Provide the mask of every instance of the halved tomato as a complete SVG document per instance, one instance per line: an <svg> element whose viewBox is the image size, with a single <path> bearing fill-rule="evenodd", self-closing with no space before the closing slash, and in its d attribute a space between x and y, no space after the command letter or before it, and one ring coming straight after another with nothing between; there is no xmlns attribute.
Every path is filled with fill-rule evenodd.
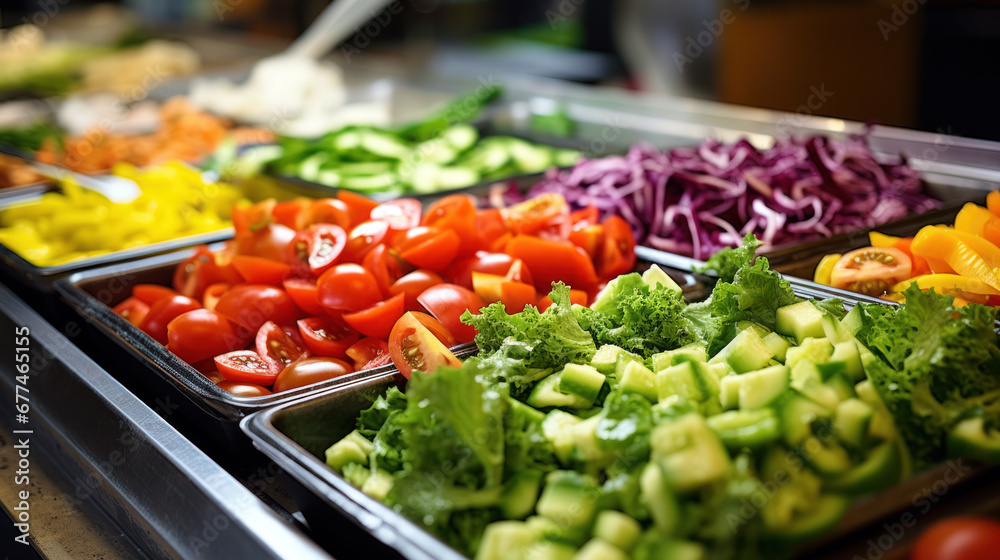
<svg viewBox="0 0 1000 560"><path fill-rule="evenodd" d="M329 224L315 224L297 233L288 247L289 254L288 259L293 265L294 272L302 276L312 275L317 277L337 263L346 246L347 240L347 234L339 225Z"/></svg>
<svg viewBox="0 0 1000 560"><path fill-rule="evenodd" d="M214 360L219 372L227 381L242 382L257 384L263 386L270 386L280 372L274 364L266 361L256 352L252 350L239 350L216 356Z"/></svg>
<svg viewBox="0 0 1000 560"><path fill-rule="evenodd" d="M361 195L352 192L348 190L341 189L337 193L336 198L346 204L352 227L370 219L371 212L379 205L379 203Z"/></svg>
<svg viewBox="0 0 1000 560"><path fill-rule="evenodd" d="M302 221L302 217L308 209L312 201L306 198L297 198L292 200L276 203L271 213L272 217L275 222L290 228L295 229L299 228L298 224Z"/></svg>
<svg viewBox="0 0 1000 560"><path fill-rule="evenodd" d="M433 271L425 269L419 269L397 279L388 289L388 293L392 295L401 294L405 294L405 304L406 310L414 311L422 309L422 306L418 303L417 299L424 291L432 286L443 283L442 277Z"/></svg>
<svg viewBox="0 0 1000 560"><path fill-rule="evenodd" d="M367 270L358 264L339 264L326 271L318 280L318 302L326 310L331 310L335 312L355 311L367 308L382 300L382 295L375 277Z"/></svg>
<svg viewBox="0 0 1000 560"><path fill-rule="evenodd" d="M257 352L266 363L279 371L299 359L305 356L306 352L304 348L300 346L282 328L272 321L263 324L255 337L255 347Z"/></svg>
<svg viewBox="0 0 1000 560"><path fill-rule="evenodd" d="M597 274L601 279L608 280L632 271L635 266L636 259L635 248L636 243L631 229L627 222L618 216L612 216L603 223L604 235Z"/></svg>
<svg viewBox="0 0 1000 560"><path fill-rule="evenodd" d="M370 214L370 219L386 222L392 230L396 232L405 231L418 226L421 220L422 206L418 200L410 198L403 198L382 203L373 209Z"/></svg>
<svg viewBox="0 0 1000 560"><path fill-rule="evenodd" d="M397 245L401 258L419 268L424 268L436 271L441 271L447 268L454 260L458 252L461 242L458 234L451 230L439 230L435 228L423 227L417 227L407 231L404 237Z"/></svg>
<svg viewBox="0 0 1000 560"><path fill-rule="evenodd" d="M370 337L365 337L347 349L346 353L353 361L357 371L370 369L387 365L393 363L389 355L387 342L383 340Z"/></svg>
<svg viewBox="0 0 1000 560"><path fill-rule="evenodd" d="M515 235L521 234L528 235L536 234L543 230L553 233L558 237L564 239L568 236L570 228L569 206L563 196L555 193L545 193L509 207L501 211L507 226Z"/></svg>
<svg viewBox="0 0 1000 560"><path fill-rule="evenodd" d="M425 313L424 312L409 312L439 340L446 346L450 348L458 344L458 342L449 330L437 319Z"/></svg>
<svg viewBox="0 0 1000 560"><path fill-rule="evenodd" d="M501 296L500 300L504 305L508 313L517 313L523 311L526 305L535 305L537 298L537 293L534 287L530 284L505 280L501 284Z"/></svg>
<svg viewBox="0 0 1000 560"><path fill-rule="evenodd" d="M398 294L388 299L375 304L368 308L356 312L343 314L343 320L349 325L362 334L367 336L384 339L388 337L393 325L405 311L405 294Z"/></svg>
<svg viewBox="0 0 1000 560"><path fill-rule="evenodd" d="M234 381L221 381L217 383L220 388L238 397L254 397L271 395L273 393L263 386L251 383L246 383Z"/></svg>
<svg viewBox="0 0 1000 560"><path fill-rule="evenodd" d="M174 319L182 314L202 307L198 302L192 298L180 295L161 299L152 305L139 326L141 330L163 345L167 344L167 326Z"/></svg>
<svg viewBox="0 0 1000 560"><path fill-rule="evenodd" d="M409 379L413 371L421 371L425 373L432 373L439 367L445 365L457 367L462 364L442 342L437 339L412 313L406 313L395 324L390 335L389 346L389 353L393 363L404 377Z"/></svg>
<svg viewBox="0 0 1000 560"><path fill-rule="evenodd" d="M200 361L222 353L244 347L248 340L232 322L215 312L205 309L196 309L179 315L169 323L167 329L168 349L184 361L190 363Z"/></svg>
<svg viewBox="0 0 1000 560"><path fill-rule="evenodd" d="M458 253L459 257L473 255L479 247L479 238L476 226L476 207L473 197L466 195L457 194L443 197L429 206L419 225L432 227L442 230L452 230L457 234L461 242Z"/></svg>
<svg viewBox="0 0 1000 560"><path fill-rule="evenodd" d="M215 307L215 311L248 330L251 336L257 332L263 324L270 320L280 324L291 324L301 316L301 312L292 299L283 289L272 286L259 284L241 284L233 287L220 298Z"/></svg>
<svg viewBox="0 0 1000 560"><path fill-rule="evenodd" d="M291 275L292 267L282 262L246 255L237 255L232 258L232 264L247 283L260 284L281 285L282 281Z"/></svg>
<svg viewBox="0 0 1000 560"><path fill-rule="evenodd" d="M145 302L137 297L133 296L124 300L113 308L114 312L133 325L138 327L143 321L150 310L150 306Z"/></svg>
<svg viewBox="0 0 1000 560"><path fill-rule="evenodd" d="M533 278L529 270L522 260L516 258L505 275L505 279L509 281L533 284Z"/></svg>
<svg viewBox="0 0 1000 560"><path fill-rule="evenodd" d="M390 250L383 244L379 244L366 254L361 265L374 276L379 288L383 295L390 296L389 287L404 274L404 268L411 269L409 264L396 257L394 252Z"/></svg>
<svg viewBox="0 0 1000 560"><path fill-rule="evenodd" d="M274 381L272 389L275 393L281 392L331 379L345 375L354 371L353 367L345 361L336 358L324 357L313 357L298 360L290 364L282 370Z"/></svg>
<svg viewBox="0 0 1000 560"><path fill-rule="evenodd" d="M317 199L311 203L307 210L300 215L300 219L297 223L296 229L301 230L317 224L335 225L341 228L350 228L352 224L351 214L347 204L340 200L332 198Z"/></svg>
<svg viewBox="0 0 1000 560"><path fill-rule="evenodd" d="M183 261L175 270L173 281L173 286L177 292L189 297L200 299L205 289L212 284L222 282L233 284L241 282L243 278L229 262L223 262L223 257L212 253L206 246L196 248L195 253Z"/></svg>
<svg viewBox="0 0 1000 560"><path fill-rule="evenodd" d="M472 326L463 323L460 318L467 309L476 315L485 305L484 301L472 291L454 284L438 284L427 289L417 298L418 302L426 308L455 338L459 342L470 342L475 339L476 331Z"/></svg>
<svg viewBox="0 0 1000 560"><path fill-rule="evenodd" d="M457 261L447 268L443 275L447 281L464 287L468 289L473 289L471 272L475 271L497 275L505 275L510 269L515 259L508 254L482 251L478 251L475 256Z"/></svg>
<svg viewBox="0 0 1000 560"><path fill-rule="evenodd" d="M389 226L387 222L379 221L367 221L359 224L350 231L341 256L341 262L350 263L360 263L367 253L385 240L389 232Z"/></svg>
<svg viewBox="0 0 1000 560"><path fill-rule="evenodd" d="M588 306L589 297L586 291L580 290L570 289L570 298L571 304L576 304L584 306ZM536 305L539 311L543 312L554 303L548 295L544 295L539 297Z"/></svg>
<svg viewBox="0 0 1000 560"><path fill-rule="evenodd" d="M231 213L231 218L235 230L238 233L258 230L273 222L274 217L273 211L277 204L276 199L269 199L247 206L239 204L233 206Z"/></svg>
<svg viewBox="0 0 1000 560"><path fill-rule="evenodd" d="M299 278L291 278L282 282L283 288L299 308L303 310L306 314L315 316L323 314L323 310L318 301L318 288L315 280Z"/></svg>
<svg viewBox="0 0 1000 560"><path fill-rule="evenodd" d="M237 233L235 237L236 245L236 254L255 256L283 262L287 257L288 245L296 235L295 229L274 223L257 230L253 230Z"/></svg>
<svg viewBox="0 0 1000 560"><path fill-rule="evenodd" d="M831 286L874 296L883 295L894 285L911 277L912 264L910 258L902 251L889 247L866 247L849 252L843 255L831 271Z"/></svg>
<svg viewBox="0 0 1000 560"><path fill-rule="evenodd" d="M536 290L547 294L553 282L561 281L574 288L585 290L596 284L598 279L593 263L584 250L567 241L548 240L526 235L517 235L507 243L506 252L516 258L522 259L532 273Z"/></svg>
<svg viewBox="0 0 1000 560"><path fill-rule="evenodd" d="M587 226L573 229L569 236L569 241L581 248L595 261L599 260L602 256L604 246L605 234L605 230L603 226L599 225L587 225Z"/></svg>
<svg viewBox="0 0 1000 560"><path fill-rule="evenodd" d="M586 207L572 212L570 216L570 220L573 226L573 230L579 229L594 225L598 225L600 222L600 212L598 208L594 206L588 206Z"/></svg>
<svg viewBox="0 0 1000 560"><path fill-rule="evenodd" d="M132 296L151 306L161 299L168 297L172 297L181 294L177 291L168 287L155 284L138 284L133 287Z"/></svg>
<svg viewBox="0 0 1000 560"><path fill-rule="evenodd" d="M306 346L312 353L321 356L342 358L346 355L346 351L360 339L359 333L346 326L339 323L328 317L311 317L297 321L299 331Z"/></svg>
<svg viewBox="0 0 1000 560"><path fill-rule="evenodd" d="M504 238L510 235L510 230L507 228L500 210L495 208L481 211L477 214L475 225L478 236L478 246L480 250L487 251L501 251L505 242Z"/></svg>

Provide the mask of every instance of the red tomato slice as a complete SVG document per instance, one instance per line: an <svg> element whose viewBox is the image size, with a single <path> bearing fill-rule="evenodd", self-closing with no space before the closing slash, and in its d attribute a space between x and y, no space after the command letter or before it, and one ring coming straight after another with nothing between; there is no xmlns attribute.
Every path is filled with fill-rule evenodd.
<svg viewBox="0 0 1000 560"><path fill-rule="evenodd" d="M509 281L533 284L533 278L531 275L529 270L522 260L516 258L505 275L505 279Z"/></svg>
<svg viewBox="0 0 1000 560"><path fill-rule="evenodd" d="M202 307L196 300L182 295L178 295L168 298L163 298L152 305L139 327L144 332L160 343L166 345L168 341L167 336L167 326L175 318L182 314Z"/></svg>
<svg viewBox="0 0 1000 560"><path fill-rule="evenodd" d="M138 284L133 287L132 296L151 306L161 299L180 295L179 292L168 287L155 284Z"/></svg>
<svg viewBox="0 0 1000 560"><path fill-rule="evenodd" d="M297 223L296 229L301 230L317 224L335 225L341 228L350 228L352 224L352 218L347 204L340 200L331 198L326 198L313 201L305 213L300 215L301 219Z"/></svg>
<svg viewBox="0 0 1000 560"><path fill-rule="evenodd" d="M425 232L420 236L407 239L399 246L400 255L404 260L419 268L424 268L436 271L441 271L447 268L454 260L458 252L461 242L457 234L451 230Z"/></svg>
<svg viewBox="0 0 1000 560"><path fill-rule="evenodd" d="M222 296L216 305L215 311L248 330L249 336L253 336L263 324L270 320L280 324L291 324L300 316L301 312L289 295L283 290L276 287L260 284L242 284L233 287Z"/></svg>
<svg viewBox="0 0 1000 560"><path fill-rule="evenodd" d="M503 276L478 272L472 272L472 278L473 290L487 305L501 300L501 284L505 281L505 277Z"/></svg>
<svg viewBox="0 0 1000 560"><path fill-rule="evenodd" d="M323 314L323 310L318 301L318 288L315 280L296 278L292 278L281 282L287 294L291 297L295 304L307 314L312 315L319 315Z"/></svg>
<svg viewBox="0 0 1000 560"><path fill-rule="evenodd" d="M922 533L915 543L910 560L991 560L997 557L997 551L1000 546L1000 524L991 519L974 517L955 517L939 521Z"/></svg>
<svg viewBox="0 0 1000 560"><path fill-rule="evenodd" d="M379 205L379 203L361 195L342 189L337 192L336 198L345 203L347 207L352 227L370 219L371 212Z"/></svg>
<svg viewBox="0 0 1000 560"><path fill-rule="evenodd" d="M594 206L587 206L587 207L572 212L570 216L572 225L574 230L593 225L596 225L600 223L600 211Z"/></svg>
<svg viewBox="0 0 1000 560"><path fill-rule="evenodd" d="M248 339L240 334L238 327L216 312L205 309L198 309L181 314L170 322L167 327L168 349L184 361L190 363L206 359L216 355L244 347Z"/></svg>
<svg viewBox="0 0 1000 560"><path fill-rule="evenodd" d="M578 304L584 306L588 306L589 297L586 291L570 289L570 300L572 304ZM547 294L543 296L540 296L536 305L541 313L542 312L554 303Z"/></svg>
<svg viewBox="0 0 1000 560"><path fill-rule="evenodd" d="M305 198L296 198L296 199L284 202L280 202L275 205L271 213L275 222L293 229L299 229L298 225L302 220L312 201Z"/></svg>
<svg viewBox="0 0 1000 560"><path fill-rule="evenodd" d="M360 263L368 252L385 240L389 232L389 224L381 221L367 221L357 225L349 233L341 258L341 262L352 263Z"/></svg>
<svg viewBox="0 0 1000 560"><path fill-rule="evenodd" d="M410 265L403 262L398 258L384 244L379 244L366 254L361 265L372 274L375 278L379 288L383 295L389 295L389 289L392 284L404 274L404 264L408 270Z"/></svg>
<svg viewBox="0 0 1000 560"><path fill-rule="evenodd" d="M509 314L522 312L527 305L535 305L537 298L537 292L533 286L525 283L503 280L500 285L501 289L501 296L500 300Z"/></svg>
<svg viewBox="0 0 1000 560"><path fill-rule="evenodd" d="M480 250L489 251L493 251L499 240L510 233L502 214L499 209L488 209L479 212L476 217L475 225L478 235L478 246Z"/></svg>
<svg viewBox="0 0 1000 560"><path fill-rule="evenodd" d="M114 307L113 311L133 325L138 327L143 321L150 310L150 306L145 302L137 297L133 296L126 299Z"/></svg>
<svg viewBox="0 0 1000 560"><path fill-rule="evenodd" d="M204 291L209 285L221 282L235 284L242 281L242 277L230 263L221 263L222 258L218 255L213 254L205 245L196 249L194 254L181 263L175 270L173 281L173 287L180 293L189 297L200 299L203 295Z"/></svg>
<svg viewBox="0 0 1000 560"><path fill-rule="evenodd" d="M231 217L234 228L237 233L246 232L263 228L272 223L274 217L273 211L277 204L276 200L272 199L268 199L249 206L236 205L232 208Z"/></svg>
<svg viewBox="0 0 1000 560"><path fill-rule="evenodd" d="M586 252L567 241L547 240L519 234L508 242L506 252L512 256L523 260L534 276L534 283L537 290L547 294L551 289L551 284L556 281L562 281L572 287L584 290L597 283L597 276L592 262Z"/></svg>
<svg viewBox="0 0 1000 560"><path fill-rule="evenodd" d="M595 261L601 258L604 244L605 232L604 227L600 225L588 225L579 229L574 229L569 236L569 241L581 248Z"/></svg>
<svg viewBox="0 0 1000 560"><path fill-rule="evenodd" d="M307 348L313 353L320 356L344 358L347 350L360 339L360 334L328 317L311 317L297 321L298 329Z"/></svg>
<svg viewBox="0 0 1000 560"><path fill-rule="evenodd" d="M463 257L473 255L479 247L480 243L476 225L476 207L474 199L467 195L458 194L443 197L429 206L419 225L432 227L442 230L452 230L457 234L461 242L459 247L458 256Z"/></svg>
<svg viewBox="0 0 1000 560"><path fill-rule="evenodd" d="M278 224L270 224L260 229L237 233L235 237L236 245L236 254L255 256L277 261L284 261L287 257L288 247L296 233L294 229Z"/></svg>
<svg viewBox="0 0 1000 560"><path fill-rule="evenodd" d="M388 293L392 295L405 294L405 304L406 310L413 311L424 309L417 300L418 296L430 287L444 282L441 276L433 271L424 269L419 269L396 280L388 289Z"/></svg>
<svg viewBox="0 0 1000 560"><path fill-rule="evenodd" d="M369 337L362 339L347 349L346 353L353 361L355 365L355 370L360 371L388 365L392 363L391 359L388 352L388 345L386 341Z"/></svg>
<svg viewBox="0 0 1000 560"><path fill-rule="evenodd" d="M460 317L467 309L476 315L485 304L481 298L473 292L461 286L450 284L439 284L424 291L417 299L432 315L442 323L458 342L470 342L474 339L476 332L474 328L461 322Z"/></svg>
<svg viewBox="0 0 1000 560"><path fill-rule="evenodd" d="M570 222L569 207L564 197L554 193L545 193L501 210L504 219L507 226L515 235L519 234L532 235L544 230L556 232L558 237L564 238L568 235Z"/></svg>
<svg viewBox="0 0 1000 560"><path fill-rule="evenodd" d="M219 372L227 381L252 383L264 386L270 386L276 378L279 372L274 364L266 362L257 352L250 350L240 350L223 354L215 357L215 362Z"/></svg>
<svg viewBox="0 0 1000 560"><path fill-rule="evenodd" d="M419 312L411 312L411 314L439 340L446 346L450 348L458 344L458 342L449 330L437 319L425 313Z"/></svg>
<svg viewBox="0 0 1000 560"><path fill-rule="evenodd" d="M305 356L306 352L294 339L272 320L262 325L255 338L255 347L257 352L265 362L274 369L281 370L293 362Z"/></svg>
<svg viewBox="0 0 1000 560"><path fill-rule="evenodd" d="M345 313L342 318L349 325L365 336L384 339L388 337L392 327L405 310L405 294L397 294L389 299L375 304L367 309L351 313Z"/></svg>
<svg viewBox="0 0 1000 560"><path fill-rule="evenodd" d="M472 290L472 271L505 276L512 266L514 258L504 253L492 253L484 251L478 251L475 256L460 260L454 263L444 272L443 276L447 281L464 287Z"/></svg>
<svg viewBox="0 0 1000 560"><path fill-rule="evenodd" d="M382 300L382 295L375 278L369 271L357 264L338 264L327 271L318 279L318 301L325 310L331 310L335 312L356 311L367 308Z"/></svg>
<svg viewBox="0 0 1000 560"><path fill-rule="evenodd" d="M203 295L202 303L205 308L214 311L217 304L222 295L230 289L232 285L225 283L216 283L207 287Z"/></svg>
<svg viewBox="0 0 1000 560"><path fill-rule="evenodd" d="M282 262L246 255L237 255L232 258L232 264L247 283L260 284L281 285L282 281L291 275L292 267Z"/></svg>
<svg viewBox="0 0 1000 560"><path fill-rule="evenodd" d="M331 224L315 224L297 233L288 247L288 260L293 263L295 273L304 276L312 275L317 277L337 263L347 243L347 234L340 226Z"/></svg>
<svg viewBox="0 0 1000 560"><path fill-rule="evenodd" d="M272 395L271 391L264 387L256 384L231 381L221 381L217 383L220 388L238 397L255 397Z"/></svg>
<svg viewBox="0 0 1000 560"><path fill-rule="evenodd" d="M418 226L421 220L422 206L418 200L410 198L403 198L382 203L372 210L370 216L370 220L377 220L385 222L389 225L390 229L397 232L405 231Z"/></svg>
<svg viewBox="0 0 1000 560"><path fill-rule="evenodd" d="M461 366L460 362L443 343L439 340L411 313L406 313L395 324L390 335L389 352L392 361L403 376L409 379L414 371L421 371L425 373L432 373L439 367L445 365L456 367Z"/></svg>
<svg viewBox="0 0 1000 560"><path fill-rule="evenodd" d="M618 276L632 271L636 264L635 241L631 228L626 221L618 216L613 216L603 223L605 233L598 270L598 274L602 279L609 280Z"/></svg>
<svg viewBox="0 0 1000 560"><path fill-rule="evenodd" d="M281 371L273 384L272 390L276 393L317 383L342 376L354 371L353 367L345 361L336 358L322 357L312 357L299 360L290 364Z"/></svg>

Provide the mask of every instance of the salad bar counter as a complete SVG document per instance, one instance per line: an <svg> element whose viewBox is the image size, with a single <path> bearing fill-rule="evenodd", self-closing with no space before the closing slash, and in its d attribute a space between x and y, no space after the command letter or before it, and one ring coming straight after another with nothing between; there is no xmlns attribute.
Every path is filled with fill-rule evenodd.
<svg viewBox="0 0 1000 560"><path fill-rule="evenodd" d="M23 152L97 178L97 188L68 174L50 182L29 174L0 192L0 293L3 446L27 447L59 489L25 485L24 498L5 492L2 505L41 555L55 558L57 523L34 515L34 502L58 494L68 512L99 511L110 532L124 535L118 554L162 558L658 559L907 558L915 540L939 518L1000 513L1000 356L996 310L1000 303L1000 145L958 137L538 80L469 82L437 76L374 76L357 69L344 76L349 103L384 103L383 112L343 111L323 133L294 135L297 125L217 115L173 95L208 86L179 81L151 93L162 105L162 127L143 134L111 135L83 155L80 135L0 134L0 152ZM120 202L99 190L108 174L135 182L139 195Z"/></svg>

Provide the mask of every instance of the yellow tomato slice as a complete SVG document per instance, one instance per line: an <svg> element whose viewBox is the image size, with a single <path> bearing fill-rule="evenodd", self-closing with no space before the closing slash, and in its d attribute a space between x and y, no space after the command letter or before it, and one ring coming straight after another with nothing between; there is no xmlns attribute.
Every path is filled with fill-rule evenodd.
<svg viewBox="0 0 1000 560"><path fill-rule="evenodd" d="M814 282L829 286L831 285L831 275L835 266L842 256L841 254L828 254L821 259L814 272Z"/></svg>

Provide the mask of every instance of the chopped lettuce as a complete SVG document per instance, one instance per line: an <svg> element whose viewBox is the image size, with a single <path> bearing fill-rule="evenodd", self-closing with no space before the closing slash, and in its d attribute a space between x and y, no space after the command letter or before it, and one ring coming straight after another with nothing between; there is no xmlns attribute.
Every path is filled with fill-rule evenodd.
<svg viewBox="0 0 1000 560"><path fill-rule="evenodd" d="M703 272L714 271L720 280L724 282L732 283L737 272L743 267L752 262L757 249L763 245L753 233L749 233L744 237L742 246L734 248L730 247L724 248L713 255L700 266L695 267L695 272Z"/></svg>

